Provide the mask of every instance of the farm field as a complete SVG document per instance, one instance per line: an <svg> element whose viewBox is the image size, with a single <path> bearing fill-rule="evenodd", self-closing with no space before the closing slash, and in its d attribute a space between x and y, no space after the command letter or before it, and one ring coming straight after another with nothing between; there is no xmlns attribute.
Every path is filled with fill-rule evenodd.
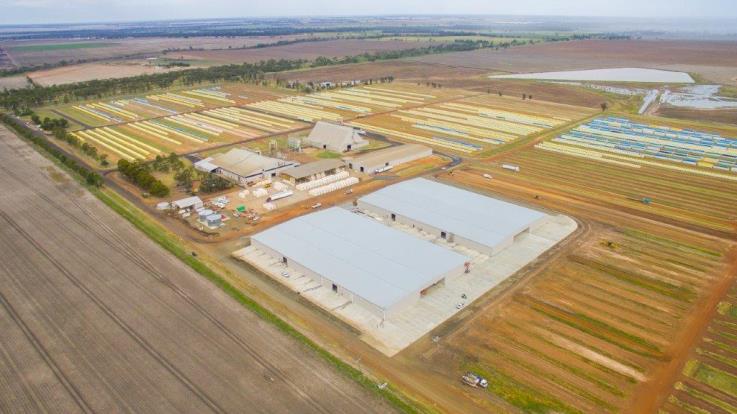
<svg viewBox="0 0 737 414"><path fill-rule="evenodd" d="M498 50L489 49L427 56L409 59L423 63L466 67L512 73L520 73L590 69L613 67L640 67L696 73L709 81L733 85L737 83L734 74L737 63L732 57L737 53L737 43L731 42L687 40L583 40L568 42L552 42Z"/></svg>
<svg viewBox="0 0 737 414"><path fill-rule="evenodd" d="M732 286L724 300L717 304L715 317L710 323L704 336L693 351L692 358L686 362L670 395L663 399L663 403L658 412L671 414L690 413L728 413L737 412L737 358L735 340L737 336L737 287Z"/></svg>
<svg viewBox="0 0 737 414"><path fill-rule="evenodd" d="M737 138L727 138L717 134L678 128L673 128L655 124L644 124L625 118L609 116L595 119L555 138L548 142L537 144L537 148L606 162L638 169L645 165L669 169L689 174L695 174L737 181L737 150Z"/></svg>
<svg viewBox="0 0 737 414"><path fill-rule="evenodd" d="M301 120L307 122L314 122L320 120L338 122L348 119L366 116L376 113L392 111L413 106L425 105L440 99L450 99L463 96L463 92L455 90L441 90L407 84L380 84L338 89L306 95L286 97L275 101L266 101L249 104L247 107Z"/></svg>
<svg viewBox="0 0 737 414"><path fill-rule="evenodd" d="M673 237L678 234L658 235L630 228L601 228L596 224L584 224L590 227L582 242L547 264L524 286L483 312L477 312L467 323L442 338L442 350L427 362L434 365L455 364L451 369L459 373L470 370L480 373L491 382L486 392L525 412L592 413L628 412L633 396L669 358L690 315L724 273L726 244L699 237Z"/></svg>
<svg viewBox="0 0 737 414"><path fill-rule="evenodd" d="M351 125L373 132L408 141L430 145L440 149L471 156L492 147L512 142L522 137L540 133L548 129L564 125L586 115L591 110L563 105L534 101L522 101L516 98L487 95L480 95L472 97L405 110L359 120L351 122Z"/></svg>
<svg viewBox="0 0 737 414"><path fill-rule="evenodd" d="M228 107L200 112L193 112L165 117L97 128L76 131L72 134L82 141L90 144L109 154L112 161L123 159L130 161L137 159L152 159L159 155L163 156L172 152L180 154L208 148L213 146L252 139L262 136L307 127L305 123L239 108Z"/></svg>
<svg viewBox="0 0 737 414"><path fill-rule="evenodd" d="M230 47L250 47L263 43L272 43L284 40L292 40L306 35L286 35L284 36L216 37L197 37L179 38L175 37L129 38L116 39L111 41L88 40L90 41L70 40L13 40L0 43L0 47L6 49L13 59L22 66L53 64L63 60L67 61L109 59L123 58L133 56L145 56L161 54L168 49L226 49Z"/></svg>
<svg viewBox="0 0 737 414"><path fill-rule="evenodd" d="M117 99L52 107L54 111L82 125L89 127L97 127L156 118L201 110L209 108L234 106L265 99L272 99L284 95L284 93L271 89L242 84L226 84L222 85L209 86Z"/></svg>
<svg viewBox="0 0 737 414"><path fill-rule="evenodd" d="M114 63L86 63L33 71L28 73L27 76L32 79L34 83L44 86L57 85L105 79L111 79L169 72L184 69L182 68L166 68L148 65L141 62L136 63L126 62Z"/></svg>
<svg viewBox="0 0 737 414"><path fill-rule="evenodd" d="M728 237L736 233L737 218L734 206L737 201L737 186L734 181L699 175L648 165L643 165L639 168L611 163L533 148L529 148L502 157L497 161L519 165L520 172L507 171L492 163L484 162L468 167L469 173L478 174L487 173L506 183L541 195L550 194L644 216L666 223L675 223L696 230L710 232ZM642 199L650 199L648 204Z"/></svg>
<svg viewBox="0 0 737 414"><path fill-rule="evenodd" d="M264 60L275 59L285 59L289 60L300 59L313 60L319 57L338 57L358 55L365 53L372 54L378 52L392 51L429 46L437 43L418 41L407 42L399 40L391 40L385 41L369 39L338 39L321 41L299 43L281 46L253 49L208 50L200 51L179 51L168 53L164 56L195 60L203 60L220 64L243 63L253 63Z"/></svg>
<svg viewBox="0 0 737 414"><path fill-rule="evenodd" d="M6 380L0 390L0 409L4 412L235 412L254 406L268 412L324 413L329 412L373 413L394 411L385 402L347 377L311 349L257 316L147 237L4 127L0 129L0 184L6 193L0 200L0 216L4 229L0 234L0 247L14 250L0 264L0 349L4 363L0 364L0 377Z"/></svg>

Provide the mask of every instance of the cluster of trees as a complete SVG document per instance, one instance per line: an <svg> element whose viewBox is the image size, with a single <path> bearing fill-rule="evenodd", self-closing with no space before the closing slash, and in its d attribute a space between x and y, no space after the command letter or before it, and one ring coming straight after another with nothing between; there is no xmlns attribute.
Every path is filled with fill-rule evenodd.
<svg viewBox="0 0 737 414"><path fill-rule="evenodd" d="M178 172L184 168L184 164L183 162L176 153L172 152L168 156L164 157L158 154L152 163L151 161L151 168L155 171L167 173L171 171Z"/></svg>
<svg viewBox="0 0 737 414"><path fill-rule="evenodd" d="M64 141L73 147L78 148L86 155L100 162L102 166L110 165L107 159L108 155L103 153L99 153L96 147L86 142L80 142L80 140L67 131L69 124L67 120L62 118L57 119L45 117L42 121L38 115L30 111L31 121L35 124L39 126L44 130L51 132L53 136L57 139Z"/></svg>
<svg viewBox="0 0 737 414"><path fill-rule="evenodd" d="M159 180L154 177L146 164L137 160L132 162L122 159L118 161L118 171L130 181L140 188L152 195L158 197L165 197L169 195L170 189Z"/></svg>
<svg viewBox="0 0 737 414"><path fill-rule="evenodd" d="M69 122L63 118L58 119L46 117L42 120L40 118L36 113L32 113L31 117L31 121L35 124L39 126L43 129L51 132L56 129L61 128L65 129L69 126Z"/></svg>
<svg viewBox="0 0 737 414"><path fill-rule="evenodd" d="M192 188L192 184L194 180L200 180L199 191L203 193L211 193L231 188L233 187L233 183L215 174L209 173L204 173L197 170L190 166L190 167L179 170L174 177L177 185L188 190Z"/></svg>
<svg viewBox="0 0 737 414"><path fill-rule="evenodd" d="M103 185L103 180L101 176L95 172L88 169L71 158L67 157L64 153L52 145L43 137L38 135L21 123L9 115L4 113L0 115L0 120L14 130L21 136L29 140L44 150L49 154L58 160L70 170L76 173L82 177L88 185L99 187Z"/></svg>

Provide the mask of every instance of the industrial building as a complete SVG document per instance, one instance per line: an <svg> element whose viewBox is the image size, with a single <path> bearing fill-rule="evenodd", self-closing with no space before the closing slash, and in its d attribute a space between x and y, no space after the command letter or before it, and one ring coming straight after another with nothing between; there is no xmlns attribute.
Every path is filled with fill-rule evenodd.
<svg viewBox="0 0 737 414"><path fill-rule="evenodd" d="M537 211L423 178L417 178L389 186L359 199L358 204L359 208L387 219L409 225L447 240L489 255L495 255L505 248L513 244L515 240L546 222L550 216Z"/></svg>
<svg viewBox="0 0 737 414"><path fill-rule="evenodd" d="M217 174L238 184L244 186L268 178L276 177L282 171L298 166L300 164L292 161L269 157L251 151L235 148L225 153L216 155L197 162L194 166L199 170Z"/></svg>
<svg viewBox="0 0 737 414"><path fill-rule="evenodd" d="M280 173L280 177L294 185L310 182L345 171L346 167L340 160L334 159L325 159L303 164L297 167L284 170Z"/></svg>
<svg viewBox="0 0 737 414"><path fill-rule="evenodd" d="M372 151L355 157L345 157L343 160L349 168L358 171L368 173L375 173L388 170L398 165L431 156L433 150L429 147L417 144L405 144Z"/></svg>
<svg viewBox="0 0 737 414"><path fill-rule="evenodd" d="M306 139L306 143L311 146L317 148L324 149L340 153L358 149L368 145L368 141L363 138L359 133L359 131L349 126L340 125L322 121L318 121Z"/></svg>
<svg viewBox="0 0 737 414"><path fill-rule="evenodd" d="M251 246L309 277L314 281L362 307L383 320L413 304L432 287L442 285L463 273L468 259L462 255L450 250L384 225L377 221L341 208L334 207L322 211L296 218L254 235L251 239Z"/></svg>

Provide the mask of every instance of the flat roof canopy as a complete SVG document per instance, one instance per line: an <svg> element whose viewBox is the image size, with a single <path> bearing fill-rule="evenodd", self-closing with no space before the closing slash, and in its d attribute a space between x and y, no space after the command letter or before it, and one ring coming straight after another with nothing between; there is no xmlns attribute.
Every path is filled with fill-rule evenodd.
<svg viewBox="0 0 737 414"><path fill-rule="evenodd" d="M367 217L336 207L293 219L255 235L251 238L296 262L383 309L388 309L408 296L416 293L440 280L448 272L462 266L469 259L457 253L387 226Z"/></svg>
<svg viewBox="0 0 737 414"><path fill-rule="evenodd" d="M506 239L519 233L536 221L544 217L543 213L530 209L458 188L422 178L418 178L391 185L361 198L361 201L388 211L487 246L493 247Z"/></svg>

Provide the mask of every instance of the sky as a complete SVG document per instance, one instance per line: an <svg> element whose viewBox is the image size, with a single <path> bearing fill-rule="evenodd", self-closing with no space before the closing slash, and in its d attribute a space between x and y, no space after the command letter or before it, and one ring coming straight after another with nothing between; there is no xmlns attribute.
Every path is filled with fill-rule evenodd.
<svg viewBox="0 0 737 414"><path fill-rule="evenodd" d="M397 14L474 14L519 15L607 16L620 17L720 17L737 18L737 0L398 0L181 0L0 0L0 24L21 24L102 21L125 21L200 18L292 16L376 15Z"/></svg>

